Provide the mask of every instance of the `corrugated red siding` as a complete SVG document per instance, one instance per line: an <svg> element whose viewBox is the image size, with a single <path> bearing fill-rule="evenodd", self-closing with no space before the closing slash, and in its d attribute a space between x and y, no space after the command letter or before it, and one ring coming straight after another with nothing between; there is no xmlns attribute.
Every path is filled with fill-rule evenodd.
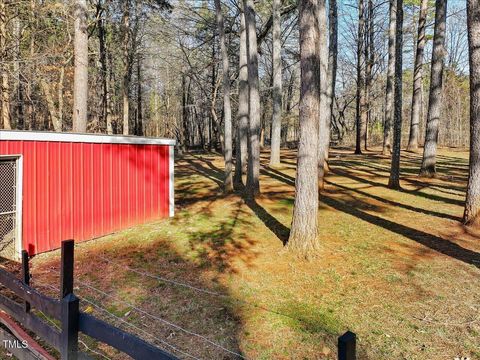
<svg viewBox="0 0 480 360"><path fill-rule="evenodd" d="M0 142L0 155L23 155L23 245L31 255L59 248L62 240L73 238L77 241L88 240L153 219L169 216L169 145L144 145L81 143L34 141L4 141Z"/></svg>

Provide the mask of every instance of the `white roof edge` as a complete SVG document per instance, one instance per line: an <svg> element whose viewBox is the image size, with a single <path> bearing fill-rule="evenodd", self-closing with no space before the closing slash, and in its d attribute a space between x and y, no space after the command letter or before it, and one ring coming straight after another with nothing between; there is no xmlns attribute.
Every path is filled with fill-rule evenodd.
<svg viewBox="0 0 480 360"><path fill-rule="evenodd" d="M86 143L126 144L153 145L167 145L172 146L176 145L176 140L171 139L144 137L116 135L94 134L72 133L40 132L41 131L26 131L4 130L0 130L0 141L5 140L30 141L63 142Z"/></svg>

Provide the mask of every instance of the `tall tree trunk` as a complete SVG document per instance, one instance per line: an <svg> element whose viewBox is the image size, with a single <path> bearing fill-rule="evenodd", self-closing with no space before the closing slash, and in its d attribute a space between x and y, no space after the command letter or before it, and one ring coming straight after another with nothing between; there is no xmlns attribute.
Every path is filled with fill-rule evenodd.
<svg viewBox="0 0 480 360"><path fill-rule="evenodd" d="M225 38L224 21L220 0L215 0L216 16L219 33L219 38L222 60L223 82L223 92L224 126L224 150L225 168L224 191L228 193L233 191L233 180L232 171L233 167L232 158L233 154L232 133L231 105L230 100L230 87L229 64L229 57Z"/></svg>
<svg viewBox="0 0 480 360"><path fill-rule="evenodd" d="M129 126L129 112L130 108L129 103L129 91L131 74L130 43L130 0L124 0L123 7L122 25L123 29L123 74L122 99L123 107L123 135L129 135L130 131Z"/></svg>
<svg viewBox="0 0 480 360"><path fill-rule="evenodd" d="M63 119L64 97L64 86L65 68L65 64L62 64L61 69L60 67L59 79L57 87L57 97L58 107L57 114L58 122L60 130L61 132L63 129Z"/></svg>
<svg viewBox="0 0 480 360"><path fill-rule="evenodd" d="M330 0L329 5L329 39L327 74L325 89L321 83L322 92L325 91L325 97L321 93L320 114L319 147L318 161L319 163L319 171L318 175L319 181L319 188L321 191L324 187L324 177L328 170L328 164L330 141L330 137L333 109L333 102L335 95L335 89L337 65L338 41L338 32L337 5L336 0ZM325 51L321 46L326 46L326 39L322 40L322 33L320 33L320 58L322 62L322 52ZM326 19L321 16L319 17L320 29L322 29L322 21L326 22ZM323 136L322 133L322 125L323 127ZM319 11L323 11L320 7ZM322 7L325 7L324 2ZM322 71L322 65L320 71ZM320 2L325 0L320 0ZM321 79L323 78L321 74Z"/></svg>
<svg viewBox="0 0 480 360"><path fill-rule="evenodd" d="M265 146L265 122L263 121L261 121L261 126L259 142L260 144L260 149L263 149ZM266 113L264 111L263 114L262 118L264 118Z"/></svg>
<svg viewBox="0 0 480 360"><path fill-rule="evenodd" d="M418 25L418 29L416 51L414 69L413 93L412 98L412 103L411 118L409 140L407 148L408 151L416 152L418 150L419 134L420 119L422 103L422 91L423 73L424 49L426 42L426 36L425 32L428 7L428 0L422 0L419 14Z"/></svg>
<svg viewBox="0 0 480 360"><path fill-rule="evenodd" d="M17 8L15 17L13 20L14 53L13 71L14 79L14 88L15 104L16 126L17 129L24 129L23 106L22 91L20 79L20 55L21 57L20 49L21 27L20 19L19 17L21 11Z"/></svg>
<svg viewBox="0 0 480 360"><path fill-rule="evenodd" d="M433 177L436 173L436 158L439 124L442 107L443 73L444 68L445 48L446 28L447 0L436 0L436 9L435 22L431 68L431 72L430 89L425 141L422 163L420 171L420 176Z"/></svg>
<svg viewBox="0 0 480 360"><path fill-rule="evenodd" d="M54 101L51 93L50 84L44 79L40 79L39 83L41 91L42 91L46 101L49 117L55 131L61 132L62 130L63 129L58 129L58 122L56 116L56 111Z"/></svg>
<svg viewBox="0 0 480 360"><path fill-rule="evenodd" d="M391 132L394 101L394 88L395 66L395 50L396 46L395 41L396 37L397 9L397 0L390 0L388 44L388 56L387 79L386 89L385 112L384 119L385 117L383 147L383 154L386 155L391 152Z"/></svg>
<svg viewBox="0 0 480 360"><path fill-rule="evenodd" d="M88 87L88 44L87 21L87 5L86 0L75 0L75 15L74 32L74 89L73 120L73 132L86 132L87 128L87 109Z"/></svg>
<svg viewBox="0 0 480 360"><path fill-rule="evenodd" d="M9 80L7 71L6 70L6 65L2 65L1 86L1 90L2 108L1 112L3 127L5 129L12 129L11 123L10 100Z"/></svg>
<svg viewBox="0 0 480 360"><path fill-rule="evenodd" d="M394 189L400 189L400 167L401 145L402 115L403 95L402 90L402 85L403 63L402 59L403 51L403 0L397 0L396 6L397 10L396 19L395 57L395 65L394 98L395 100L394 115L393 148L390 175L388 187Z"/></svg>
<svg viewBox="0 0 480 360"><path fill-rule="evenodd" d="M356 145L355 154L362 154L362 149L366 149L366 114L365 107L366 109L365 88L365 75L363 71L365 63L365 54L364 50L365 42L365 0L359 0L358 5L359 19L358 23L357 56L357 83L356 106Z"/></svg>
<svg viewBox="0 0 480 360"><path fill-rule="evenodd" d="M272 48L273 86L272 98L273 102L272 113L271 144L270 166L275 167L280 165L281 130L282 118L282 69L281 46L281 0L273 0Z"/></svg>
<svg viewBox="0 0 480 360"><path fill-rule="evenodd" d="M296 75L295 68L292 68L290 75L290 78L288 83L287 92L286 104L285 109L288 114L291 112L293 105L293 100L295 81Z"/></svg>
<svg viewBox="0 0 480 360"><path fill-rule="evenodd" d="M144 132L143 125L143 110L142 87L142 65L141 56L139 55L137 59L137 106L136 123L135 134L138 136L143 136Z"/></svg>
<svg viewBox="0 0 480 360"><path fill-rule="evenodd" d="M7 18L5 5L5 1L0 1L0 52L2 59L0 67L1 75L1 98L2 104L1 113L3 128L6 129L11 129L10 97L10 90L8 72L8 66L5 60L7 53L7 47L6 35L7 37L6 26Z"/></svg>
<svg viewBox="0 0 480 360"><path fill-rule="evenodd" d="M111 120L111 116L109 116L109 77L107 59L106 32L105 24L106 22L106 16L105 14L107 10L106 7L102 9L102 3L100 0L97 4L97 13L104 15L99 16L97 22L98 31L99 49L99 55L101 66L101 70L102 92L103 90L102 99L102 123L106 128L108 134L112 134L113 132Z"/></svg>
<svg viewBox="0 0 480 360"><path fill-rule="evenodd" d="M258 56L255 13L253 0L244 0L245 17L246 21L247 45L248 67L249 101L249 120L248 153L248 165L246 190L248 197L256 197L260 192L259 176L260 170L260 144L259 140L260 132L260 102L259 87L258 64Z"/></svg>
<svg viewBox="0 0 480 360"><path fill-rule="evenodd" d="M318 179L319 189L322 190L324 185L325 153L329 144L329 132L327 128L330 126L329 115L330 101L328 93L330 85L328 82L328 64L329 60L328 39L328 30L326 8L326 0L318 0L318 15L319 39L320 87L320 99L319 122L319 130L318 134L319 138L318 147Z"/></svg>
<svg viewBox="0 0 480 360"><path fill-rule="evenodd" d="M107 61L109 65L108 68L107 91L107 115L106 113L107 133L112 135L114 132L114 121L117 129L118 129L118 116L119 115L115 116L115 109L114 96L115 89L114 84L113 61L111 52L107 52Z"/></svg>
<svg viewBox="0 0 480 360"><path fill-rule="evenodd" d="M210 132L210 138L209 149L216 149L219 138L218 129L218 117L216 109L216 104L220 82L218 81L221 79L216 79L215 69L214 71L213 69L212 78L217 81L213 82L212 83L210 107L210 123L211 127ZM212 64L213 68L215 68L215 64Z"/></svg>
<svg viewBox="0 0 480 360"><path fill-rule="evenodd" d="M337 0L329 0L329 52L328 75L327 84L328 82L327 97L329 106L327 108L327 135L328 141L326 142L327 146L325 150L324 168L325 174L328 170L329 149L331 136L330 134L333 115L335 92L337 73L338 43L338 15Z"/></svg>
<svg viewBox="0 0 480 360"><path fill-rule="evenodd" d="M287 247L307 257L314 250L319 249L318 232L318 138L320 84L318 44L319 39L318 8L317 1L307 0L300 0L299 5L300 53L301 83L300 94L300 136L298 150L296 184L296 189L291 230Z"/></svg>
<svg viewBox="0 0 480 360"><path fill-rule="evenodd" d="M57 87L57 91L58 101L61 95L61 102L60 100L57 108L54 100L53 88L52 84L48 81L44 79L40 79L40 87L47 103L47 107L50 120L53 127L54 131L59 132L63 132L63 126L61 117L63 110L63 83L64 71L63 66L60 71L59 78L59 82ZM49 128L48 124L46 127Z"/></svg>
<svg viewBox="0 0 480 360"><path fill-rule="evenodd" d="M319 134L318 157L318 181L319 189L322 190L324 186L324 179L325 175L328 170L328 155L330 147L330 129L332 121L333 107L333 100L335 96L335 86L337 70L338 35L337 8L337 4L336 0L330 0L329 19L330 44L328 50L328 65L324 65L327 42L326 35L322 29L326 28L327 18L322 14L325 10L325 0L320 0L319 4L320 48L320 86L321 90L320 97L320 123ZM326 80L321 71L327 66L327 71ZM322 80L327 82L322 86Z"/></svg>
<svg viewBox="0 0 480 360"><path fill-rule="evenodd" d="M470 70L470 160L469 175L463 221L467 225L479 223L480 203L480 105L480 3L476 0L467 0L467 14Z"/></svg>
<svg viewBox="0 0 480 360"><path fill-rule="evenodd" d="M209 130L210 134L209 139L209 149L216 149L216 140L217 140L216 136L215 125L217 121L216 107L217 85L216 87L217 82L216 67L216 53L215 48L216 40L214 34L212 41L212 51L211 56L212 60L211 67L211 85L210 118L210 123Z"/></svg>
<svg viewBox="0 0 480 360"><path fill-rule="evenodd" d="M374 34L374 18L375 16L373 0L368 0L368 11L367 9L368 17L367 15L368 20L366 28L365 47L365 63L366 61L365 70L365 104L366 102L365 111L365 147L367 146L368 140L368 125L370 124L372 111L372 99L371 99L373 80L373 68L375 60Z"/></svg>
<svg viewBox="0 0 480 360"><path fill-rule="evenodd" d="M35 118L34 105L32 99L32 92L33 84L35 77L35 62L32 62L28 68L28 80L25 87L25 95L27 102L26 101L25 122L29 124L25 124L25 129L34 130L36 129ZM36 20L36 7L35 0L30 0L30 7L29 11L30 21L29 29L30 31L30 35L29 54L31 59L35 59L35 42Z"/></svg>
<svg viewBox="0 0 480 360"><path fill-rule="evenodd" d="M247 44L247 40L245 18L245 13L243 10L240 15L240 40L239 63L238 100L239 102L238 107L237 120L238 124L237 129L237 136L238 140L236 165L235 170L235 185L243 185L242 174L246 173L247 169L248 150L249 106L248 68Z"/></svg>
<svg viewBox="0 0 480 360"><path fill-rule="evenodd" d="M184 72L182 72L182 124L183 128L184 140L180 145L182 151L186 151L188 146L190 145L190 136L189 115L188 107L189 103L189 85L187 88L186 80L186 76ZM159 124L158 111L158 94L154 93L154 104L155 112L156 116L155 117L158 129Z"/></svg>

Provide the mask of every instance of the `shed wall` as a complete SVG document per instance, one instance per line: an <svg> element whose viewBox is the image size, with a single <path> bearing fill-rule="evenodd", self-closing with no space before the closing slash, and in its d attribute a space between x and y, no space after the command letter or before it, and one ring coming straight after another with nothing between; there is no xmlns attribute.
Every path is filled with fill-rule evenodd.
<svg viewBox="0 0 480 360"><path fill-rule="evenodd" d="M71 238L80 241L92 239L151 220L169 216L169 174L171 145L145 145L33 141L3 140L0 144L0 155L23 155L23 245L31 255L59 248L62 240Z"/></svg>

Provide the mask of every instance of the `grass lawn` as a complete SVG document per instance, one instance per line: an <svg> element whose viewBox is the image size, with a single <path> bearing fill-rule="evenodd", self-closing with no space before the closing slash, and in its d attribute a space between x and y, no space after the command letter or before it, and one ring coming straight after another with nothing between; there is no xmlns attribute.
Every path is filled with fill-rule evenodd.
<svg viewBox="0 0 480 360"><path fill-rule="evenodd" d="M480 232L461 226L469 155L464 152L440 150L438 169L440 178L424 180L417 177L421 156L404 152L402 160L402 193L388 189L389 159L372 152L365 155L353 155L351 150L332 150L331 169L321 201L319 218L322 249L315 261L299 260L284 250L283 243L288 236L294 197L295 151L284 152L282 166L275 169L268 168L268 153L262 154L261 186L262 194L256 203L245 202L239 194L224 196L221 190L223 173L222 158L215 154L189 154L176 161L176 214L174 218L151 223L100 239L77 245L76 256L76 292L83 299L82 308L169 350L177 349L201 359L230 359L236 356L211 344L208 339L250 359L335 359L337 337L348 329L358 334L359 359L453 359L456 355L480 359ZM47 292L55 291L41 284L58 284L59 251L35 257L32 268L33 284ZM123 358L108 347L83 339L83 345L109 358ZM187 333L167 322L173 323L200 336ZM173 352L183 358L189 358L184 353Z"/></svg>

